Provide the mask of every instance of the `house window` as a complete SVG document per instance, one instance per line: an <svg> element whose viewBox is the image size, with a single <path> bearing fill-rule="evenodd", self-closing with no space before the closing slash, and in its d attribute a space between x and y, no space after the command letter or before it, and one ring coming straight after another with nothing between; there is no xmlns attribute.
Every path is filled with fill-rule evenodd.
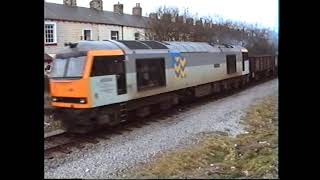
<svg viewBox="0 0 320 180"><path fill-rule="evenodd" d="M220 64L214 64L214 68L219 68L220 66Z"/></svg>
<svg viewBox="0 0 320 180"><path fill-rule="evenodd" d="M91 30L87 29L83 30L83 40L92 40Z"/></svg>
<svg viewBox="0 0 320 180"><path fill-rule="evenodd" d="M118 31L111 31L111 40L118 40L119 39L119 35Z"/></svg>
<svg viewBox="0 0 320 180"><path fill-rule="evenodd" d="M137 33L134 33L135 40L139 40L140 38L140 36L139 32L135 32Z"/></svg>
<svg viewBox="0 0 320 180"><path fill-rule="evenodd" d="M231 74L236 72L236 55L228 55L226 56L227 62L227 74Z"/></svg>
<svg viewBox="0 0 320 180"><path fill-rule="evenodd" d="M57 43L56 32L56 23L54 22L46 22L45 25L45 44L55 44Z"/></svg>
<svg viewBox="0 0 320 180"><path fill-rule="evenodd" d="M151 88L165 86L166 84L165 69L165 65L164 58L157 58L153 59L136 59L137 80L137 84L138 90L139 91Z"/></svg>

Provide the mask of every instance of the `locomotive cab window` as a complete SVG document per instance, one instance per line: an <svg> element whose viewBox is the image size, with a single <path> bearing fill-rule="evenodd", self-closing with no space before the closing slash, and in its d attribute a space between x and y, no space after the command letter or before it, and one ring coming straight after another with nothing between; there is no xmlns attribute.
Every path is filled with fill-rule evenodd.
<svg viewBox="0 0 320 180"><path fill-rule="evenodd" d="M226 56L227 64L227 74L231 74L236 72L236 55L228 55Z"/></svg>
<svg viewBox="0 0 320 180"><path fill-rule="evenodd" d="M93 62L92 70L91 72L91 76L96 76L113 75L118 74L125 73L125 69L123 61L124 60L124 56L95 56Z"/></svg>
<svg viewBox="0 0 320 180"><path fill-rule="evenodd" d="M165 63L164 58L157 58L155 59L136 59L137 82L138 91L139 91L151 88L164 86L166 85L165 78Z"/></svg>
<svg viewBox="0 0 320 180"><path fill-rule="evenodd" d="M249 60L248 59L248 52L242 52L242 71L245 71L245 61Z"/></svg>
<svg viewBox="0 0 320 180"><path fill-rule="evenodd" d="M91 76L95 77L96 76L115 75L116 78L117 90L118 95L127 93L126 85L126 81L125 62L124 64L125 57L122 55L118 56L95 56L93 60L93 64L91 72Z"/></svg>

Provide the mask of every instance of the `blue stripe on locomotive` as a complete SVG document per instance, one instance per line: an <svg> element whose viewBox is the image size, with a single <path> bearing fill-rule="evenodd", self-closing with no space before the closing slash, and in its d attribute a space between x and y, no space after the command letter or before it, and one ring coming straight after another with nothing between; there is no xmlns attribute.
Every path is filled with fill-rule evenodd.
<svg viewBox="0 0 320 180"><path fill-rule="evenodd" d="M177 51L171 50L169 53L169 54L171 57L171 66L173 69L176 63L175 57L176 59L176 57L180 57L181 55L179 51Z"/></svg>

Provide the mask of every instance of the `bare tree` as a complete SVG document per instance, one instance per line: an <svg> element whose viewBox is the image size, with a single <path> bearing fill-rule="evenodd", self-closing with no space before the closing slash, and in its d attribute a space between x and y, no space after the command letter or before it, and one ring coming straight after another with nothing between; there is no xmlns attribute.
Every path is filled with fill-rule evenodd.
<svg viewBox="0 0 320 180"><path fill-rule="evenodd" d="M180 15L178 8L169 8L165 7L159 7L155 13L150 14L149 29L146 34L149 40L150 39L161 41L195 41L210 42L232 44L241 45L245 47L253 54L266 54L275 53L277 50L277 39L275 33L265 28L259 28L257 24L249 24L242 22L237 22L229 20L224 20L221 16L196 18L190 14L187 9Z"/></svg>

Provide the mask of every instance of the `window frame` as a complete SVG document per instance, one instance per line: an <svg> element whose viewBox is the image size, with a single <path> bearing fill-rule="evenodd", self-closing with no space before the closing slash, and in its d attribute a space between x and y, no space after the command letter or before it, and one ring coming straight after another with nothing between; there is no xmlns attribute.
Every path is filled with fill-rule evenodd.
<svg viewBox="0 0 320 180"><path fill-rule="evenodd" d="M111 30L110 33L111 37L110 35L111 38L109 39L114 40L119 40L119 31L115 31ZM117 38L116 39L112 39L114 36L111 34L114 32L118 33L116 35Z"/></svg>
<svg viewBox="0 0 320 180"><path fill-rule="evenodd" d="M110 75L125 74L126 74L125 60L125 56L123 55L116 55L112 56L108 55L103 55L99 56L94 56L90 74L90 77L106 76ZM114 62L115 61L120 61L118 62L122 63L121 70L122 68L122 72L114 73L116 72L109 73L111 72L105 73L110 69L104 68L103 67L104 65L104 67L108 66ZM97 67L104 69L103 70L99 69L96 69L96 65L96 64L100 64ZM101 62L98 62L99 61Z"/></svg>
<svg viewBox="0 0 320 180"><path fill-rule="evenodd" d="M237 73L237 61L236 54L228 54L230 55L226 55L226 60L227 74L232 74ZM227 58L229 57L235 57L234 61L235 63L234 64L235 66L234 71L230 72L231 71L230 68L230 59Z"/></svg>
<svg viewBox="0 0 320 180"><path fill-rule="evenodd" d="M136 40L140 40L140 32L135 32L134 35L134 39ZM137 36L136 37L136 35L137 35Z"/></svg>
<svg viewBox="0 0 320 180"><path fill-rule="evenodd" d="M43 28L45 29L44 30L44 41L45 45L48 45L57 44L57 30L56 26L57 28L57 24L56 22L52 22L46 21L45 24L45 27L46 25L53 25L53 42L47 42L46 39L46 27Z"/></svg>
<svg viewBox="0 0 320 180"><path fill-rule="evenodd" d="M149 58L141 58L135 59L136 76L136 80L137 90L138 92L142 91L147 90L164 87L167 86L166 77L166 65L165 58L163 57L151 57ZM139 73L138 68L138 65L142 65L145 62L151 63L157 60L163 67L158 71L163 74L161 75L164 77L158 78L157 77L158 85L150 86L143 85L142 87L141 79L140 77L144 75L139 74L143 72L140 71ZM149 77L150 75L150 70L148 73Z"/></svg>
<svg viewBox="0 0 320 180"><path fill-rule="evenodd" d="M92 29L90 28L84 28L86 29L82 29L82 39L80 40L85 40L85 31L90 31L90 40L93 40L92 35Z"/></svg>
<svg viewBox="0 0 320 180"><path fill-rule="evenodd" d="M77 57L59 58L55 59L52 63L50 70L52 80L53 79L66 79L71 78L82 79L84 75L85 71L85 69L87 61L87 56L77 56ZM81 67L82 68L76 76L68 76L68 74L70 71L69 67L71 67L73 66L70 66L70 61L75 59L77 58L81 58L82 61L83 59L83 63ZM57 63L57 61L65 61L65 63L63 69L62 76L53 76L53 72L52 70L54 67L55 63ZM72 62L79 61L80 61L80 59L76 60Z"/></svg>
<svg viewBox="0 0 320 180"><path fill-rule="evenodd" d="M242 71L245 71L245 61L247 61L249 59L248 52L242 52ZM246 54L246 56L243 55ZM246 57L246 59L243 58Z"/></svg>

